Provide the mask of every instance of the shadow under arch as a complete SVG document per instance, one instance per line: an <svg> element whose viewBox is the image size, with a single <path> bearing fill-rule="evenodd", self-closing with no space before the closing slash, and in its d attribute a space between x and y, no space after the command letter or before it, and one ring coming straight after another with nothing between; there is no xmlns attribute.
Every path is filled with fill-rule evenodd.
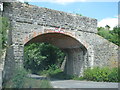
<svg viewBox="0 0 120 90"><path fill-rule="evenodd" d="M28 39L28 43L27 41L24 45L27 45L31 43L35 43L38 42L36 43L40 42L38 43L45 42L46 42L54 45L62 49L63 49L67 48L65 49L70 48L76 48L83 47L87 49L85 46L74 37L61 33L57 33L56 32L52 33L44 33L33 38L29 40Z"/></svg>
<svg viewBox="0 0 120 90"><path fill-rule="evenodd" d="M47 33L43 33L39 35L37 35L34 37L28 40L27 41L24 45L27 45L31 43L40 43L44 42L49 43L59 48L67 53L67 55L66 59L63 64L64 64L63 67L64 67L64 71L66 74L73 75L82 76L83 72L85 68L90 66L90 63L88 55L89 53L88 48L89 50L88 45L88 44L80 39L81 38L74 37L76 36L72 36L62 33L54 32L51 32Z"/></svg>

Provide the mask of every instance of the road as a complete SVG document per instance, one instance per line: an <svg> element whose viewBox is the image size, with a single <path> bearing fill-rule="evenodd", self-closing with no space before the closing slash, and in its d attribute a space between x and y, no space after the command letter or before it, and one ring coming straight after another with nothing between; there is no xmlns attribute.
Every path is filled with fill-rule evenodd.
<svg viewBox="0 0 120 90"><path fill-rule="evenodd" d="M50 82L54 89L55 88L74 88L69 90L73 90L75 88L79 88L79 90L101 90L100 88L102 88L102 90L114 90L118 90L118 84L119 83L105 82L100 82L86 81L71 80L50 80L49 78ZM45 77L43 76L41 76L30 74L27 76L34 78L34 79L38 79L42 80L45 79L49 79ZM100 89L95 89L98 88ZM116 88L117 88L117 89L113 89ZM83 89L80 89L81 88ZM87 88L89 89L86 89Z"/></svg>
<svg viewBox="0 0 120 90"><path fill-rule="evenodd" d="M47 77L43 76L41 76L33 74L28 74L28 77L30 77L34 79L41 79L39 80L49 79Z"/></svg>
<svg viewBox="0 0 120 90"><path fill-rule="evenodd" d="M118 83L111 83L103 82L99 82L85 81L71 80L54 80L52 81L51 82L52 86L55 88L118 88Z"/></svg>

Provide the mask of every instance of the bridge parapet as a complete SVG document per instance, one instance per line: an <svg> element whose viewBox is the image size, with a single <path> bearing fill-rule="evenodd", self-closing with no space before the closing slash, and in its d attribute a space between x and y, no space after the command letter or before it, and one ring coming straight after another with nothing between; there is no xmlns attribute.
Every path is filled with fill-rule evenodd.
<svg viewBox="0 0 120 90"><path fill-rule="evenodd" d="M19 2L18 3L14 2L16 3L9 3L12 5L7 5L9 6L5 7L5 12L9 12L12 11L11 15L10 13L9 16L11 17L11 19L17 22L24 23L35 24L39 25L44 26L59 27L58 28L60 27L64 29L68 29L81 31L86 32L97 33L97 20L95 19L90 18L74 14L64 12L60 11L52 10L47 8L39 7L31 5L27 5ZM10 11L10 8L12 8L11 9ZM9 8L8 10L7 8L8 8Z"/></svg>

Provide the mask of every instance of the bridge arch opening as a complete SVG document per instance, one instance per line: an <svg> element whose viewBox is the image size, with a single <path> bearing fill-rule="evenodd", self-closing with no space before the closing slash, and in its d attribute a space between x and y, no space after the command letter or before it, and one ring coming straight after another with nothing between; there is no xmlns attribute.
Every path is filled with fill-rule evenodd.
<svg viewBox="0 0 120 90"><path fill-rule="evenodd" d="M62 33L51 32L53 33L44 33L35 37L31 39L26 43L25 44L25 45L29 45L31 43L40 43L44 42L45 43L49 43L59 48L66 53L66 61L65 59L63 63L62 66L63 64L63 69L66 74L73 75L82 76L84 68L86 68L88 65L89 67L88 62L88 52L85 46L79 41L73 37Z"/></svg>

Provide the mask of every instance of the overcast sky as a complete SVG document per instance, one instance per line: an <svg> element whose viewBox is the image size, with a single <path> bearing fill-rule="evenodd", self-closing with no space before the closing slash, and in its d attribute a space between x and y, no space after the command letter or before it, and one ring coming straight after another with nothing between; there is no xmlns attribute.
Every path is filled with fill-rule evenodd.
<svg viewBox="0 0 120 90"><path fill-rule="evenodd" d="M89 17L93 18L95 18L98 20L98 24L99 28L100 26L104 27L104 26L108 25L112 28L111 29L117 25L118 25L118 1L120 0L21 0L23 1L27 1L30 3L28 4L36 5L42 7L44 7L52 9L66 12L70 13L74 13L83 14L81 15Z"/></svg>

